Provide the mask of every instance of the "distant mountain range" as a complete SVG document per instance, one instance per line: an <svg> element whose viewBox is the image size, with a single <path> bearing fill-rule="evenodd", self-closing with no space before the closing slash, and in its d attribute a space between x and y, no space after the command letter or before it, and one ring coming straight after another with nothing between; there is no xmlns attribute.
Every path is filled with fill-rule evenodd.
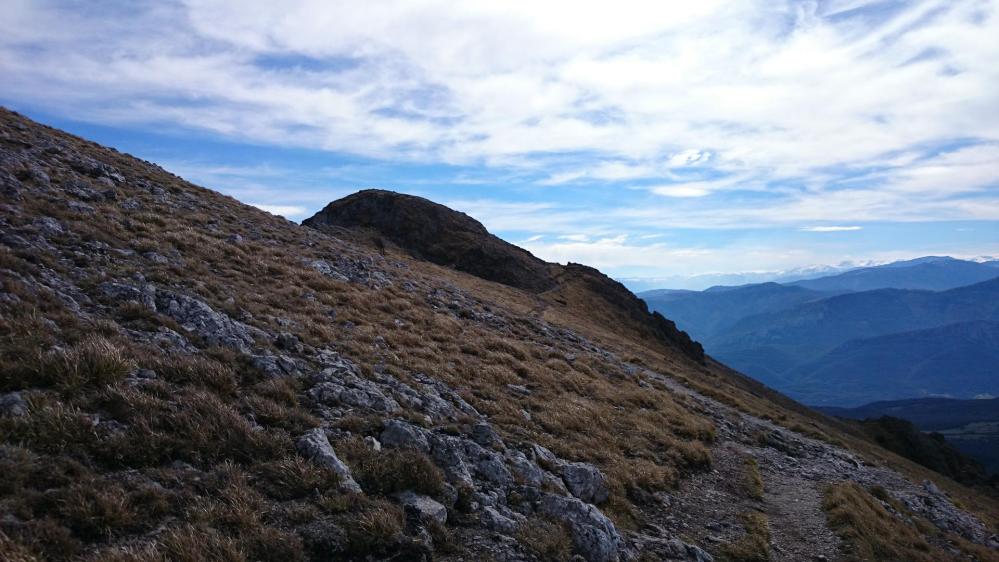
<svg viewBox="0 0 999 562"><path fill-rule="evenodd" d="M864 291L885 288L943 290L969 285L994 278L999 275L999 261L978 262L961 260L948 257L931 256L872 267L860 268L829 276L792 282L790 284L818 291Z"/></svg>
<svg viewBox="0 0 999 562"><path fill-rule="evenodd" d="M999 394L999 262L970 262L946 257L929 257L866 268L806 281L711 288L704 291L651 291L639 294L651 308L671 318L703 344L709 354L805 403L824 405L859 405L870 401L942 395L968 399L984 393Z"/></svg>
<svg viewBox="0 0 999 562"><path fill-rule="evenodd" d="M698 291L717 286L738 286L772 282L787 284L834 276L856 270L874 269L885 266L900 266L917 263L921 260L927 261L954 258L942 258L934 255L914 260L887 263L870 261L860 262L845 262L835 265L813 265L781 271L759 271L728 273L713 273L693 275L678 275L662 277L625 277L616 279L636 293L667 289L677 290ZM979 263L999 267L999 259L991 256L983 256L966 260L956 260L968 263ZM909 288L930 288L928 287L905 287Z"/></svg>

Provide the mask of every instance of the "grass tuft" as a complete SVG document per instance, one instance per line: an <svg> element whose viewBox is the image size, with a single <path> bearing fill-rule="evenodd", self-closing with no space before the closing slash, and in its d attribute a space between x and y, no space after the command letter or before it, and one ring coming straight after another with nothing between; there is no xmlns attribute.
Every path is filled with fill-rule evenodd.
<svg viewBox="0 0 999 562"><path fill-rule="evenodd" d="M770 530L766 516L760 512L752 511L744 513L741 517L746 533L738 541L723 546L721 552L725 560L736 562L765 562L769 561Z"/></svg>
<svg viewBox="0 0 999 562"><path fill-rule="evenodd" d="M567 562L572 558L573 548L570 532L563 523L551 519L537 517L531 519L521 526L516 537L518 543L540 560L548 562Z"/></svg>

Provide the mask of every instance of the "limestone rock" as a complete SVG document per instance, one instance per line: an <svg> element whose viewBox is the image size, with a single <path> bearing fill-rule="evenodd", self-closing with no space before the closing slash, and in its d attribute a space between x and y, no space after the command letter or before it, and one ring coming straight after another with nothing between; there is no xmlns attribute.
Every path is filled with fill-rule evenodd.
<svg viewBox="0 0 999 562"><path fill-rule="evenodd" d="M564 483L572 495L587 503L599 504L604 502L609 498L609 493L604 475L595 466L585 463L569 463L564 466L562 474Z"/></svg>
<svg viewBox="0 0 999 562"><path fill-rule="evenodd" d="M341 488L351 492L362 493L361 488L354 479L348 466L338 458L324 431L320 428L315 428L301 436L295 445L300 453L316 462L329 468L339 475Z"/></svg>
<svg viewBox="0 0 999 562"><path fill-rule="evenodd" d="M538 507L541 513L560 520L569 525L574 547L588 562L617 562L620 558L620 551L623 544L622 538L613 523L594 506L583 502L578 499L550 494L544 494Z"/></svg>
<svg viewBox="0 0 999 562"><path fill-rule="evenodd" d="M441 524L446 522L448 514L445 506L428 496L417 494L411 491L399 493L396 497L400 504L408 510L415 511L421 521L435 521Z"/></svg>
<svg viewBox="0 0 999 562"><path fill-rule="evenodd" d="M219 345L235 349L244 353L250 353L251 347L255 342L255 336L261 332L226 315L216 311L206 303L196 298L173 292L157 290L155 302L156 309L177 321L184 329L196 335L209 345Z"/></svg>
<svg viewBox="0 0 999 562"><path fill-rule="evenodd" d="M0 417L17 417L26 415L28 412L28 404L24 399L20 392L10 392L5 394L0 394Z"/></svg>
<svg viewBox="0 0 999 562"><path fill-rule="evenodd" d="M392 448L409 448L418 450L426 453L430 453L430 445L424 430L409 423L397 420L389 420L385 425L384 429L380 435L380 441L385 447Z"/></svg>

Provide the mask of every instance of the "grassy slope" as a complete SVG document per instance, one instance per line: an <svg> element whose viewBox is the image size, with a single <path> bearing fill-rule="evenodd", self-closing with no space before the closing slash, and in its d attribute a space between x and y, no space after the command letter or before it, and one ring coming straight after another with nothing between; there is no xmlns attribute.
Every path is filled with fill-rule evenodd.
<svg viewBox="0 0 999 562"><path fill-rule="evenodd" d="M1 528L16 543L46 558L113 557L125 552L149 559L192 559L194 549L215 549L218 559L300 559L312 548L301 532L311 520L338 520L352 530L345 539L353 553L377 552L397 539L402 512L385 498L398 489L436 486L433 470L419 483L400 481L361 497L336 492L332 475L303 466L290 443L293 436L317 423L293 380L270 381L232 352L207 346L197 360L170 356L130 338L125 329L148 331L163 327L183 331L168 318L101 300L95 288L102 281L143 275L147 281L190 293L262 330L291 332L308 346L328 346L359 362L370 376L375 366L406 381L412 372L424 372L446 382L491 419L507 440L535 440L566 458L597 463L611 478L612 498L607 510L621 526L638 525L628 489L667 489L687 472L708 466L712 426L665 389L639 387L617 363L597 354L555 347L538 333L539 319L576 331L629 362L669 373L708 394L747 411L848 446L874 462L887 462L918 479L930 473L846 432L843 427L715 363L702 367L653 341L636 339L628 324L616 324L613 310L588 310L586 294L539 297L406 257L389 249L387 260L354 243L316 233L186 182L159 169L79 139L27 122L27 130L12 135L50 136L117 167L128 179L116 201L94 201L95 215L73 212L60 197L26 197L18 214L5 207L4 216L12 227L26 226L39 216L54 216L68 231L52 238L55 251L0 248L3 291L19 298L0 304L0 357L4 390L24 390L31 407L29 416L0 422L5 480L0 490L0 510L28 523ZM510 322L510 331L498 331L441 312L428 304L428 291L455 286ZM302 263L302 258L333 259L339 257L372 262L398 281L380 289L323 277ZM47 275L61 275L94 300L84 316L69 309L55 293L32 282ZM988 521L998 520L996 504L947 481L941 485ZM412 467L420 458L363 458L359 447L351 461L358 466ZM161 376L153 383L136 385L125 378L134 368L152 368ZM381 423L378 419L344 418L337 423L360 434ZM55 186L76 176L55 164L46 171ZM165 189L168 203L133 185L137 179ZM179 258L160 264L141 257L148 251ZM124 197L140 201L141 209L126 212L119 204ZM510 393L506 384L524 384L533 390L526 396ZM136 250L130 257L96 250L104 246ZM3 112L0 121L7 125L20 119ZM228 240L234 233L245 237L238 245ZM405 290L403 279L419 289Z"/></svg>

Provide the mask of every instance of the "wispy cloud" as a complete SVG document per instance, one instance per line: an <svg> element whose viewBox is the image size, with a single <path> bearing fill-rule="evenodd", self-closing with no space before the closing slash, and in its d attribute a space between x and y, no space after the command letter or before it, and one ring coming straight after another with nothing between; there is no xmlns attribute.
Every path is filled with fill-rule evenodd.
<svg viewBox="0 0 999 562"><path fill-rule="evenodd" d="M303 207L278 205L274 205L255 203L249 203L253 206L272 214L288 218L300 218L308 211Z"/></svg>
<svg viewBox="0 0 999 562"><path fill-rule="evenodd" d="M829 226L810 226L801 228L800 230L805 232L826 233L833 232L856 231L862 230L862 226L845 226L831 225Z"/></svg>
<svg viewBox="0 0 999 562"><path fill-rule="evenodd" d="M520 237L544 235L530 242L549 255L619 264L657 261L642 257L653 237L678 230L719 231L839 232L865 224L865 236L823 237L827 242L868 236L868 223L999 222L999 4L981 0L866 1L379 2L364 6L309 0L177 0L134 4L111 15L103 4L10 0L0 20L0 100L62 117L142 130L350 156L371 166L328 165L329 172L267 162L222 162L196 158L174 162L186 177L295 218L364 184L429 194L479 218L490 229ZM706 249L686 243L685 248L656 245L651 252L662 265L694 260ZM397 179L401 166L423 166L424 176ZM755 256L776 263L774 245Z"/></svg>

